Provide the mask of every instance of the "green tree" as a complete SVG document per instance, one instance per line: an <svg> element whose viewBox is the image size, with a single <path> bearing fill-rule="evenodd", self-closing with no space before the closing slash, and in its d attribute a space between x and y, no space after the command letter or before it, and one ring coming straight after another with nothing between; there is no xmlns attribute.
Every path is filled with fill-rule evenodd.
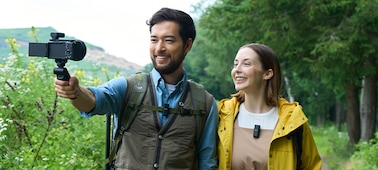
<svg viewBox="0 0 378 170"><path fill-rule="evenodd" d="M350 18L350 24L354 26L353 32L349 38L352 43L355 50L355 56L361 56L359 57L362 61L362 67L361 67L363 83L362 82L361 103L361 117L362 121L361 126L361 139L366 142L374 138L374 134L376 130L376 123L377 85L376 87L377 79L377 71L376 67L378 64L377 56L378 42L378 14L375 12L378 8L378 0L369 0L367 1L360 1L355 8L355 12Z"/></svg>
<svg viewBox="0 0 378 170"><path fill-rule="evenodd" d="M239 47L245 44L258 41L264 35L254 32L260 26L257 24L253 24L255 20L254 13L259 12L255 9L259 7L251 5L249 1L228 1L224 3L220 1L216 1L205 10L197 22L198 37L194 45L193 49L188 58L188 69L190 69L189 76L194 78L202 84L218 99L230 97L230 94L235 93L235 92L232 80L230 76L234 58Z"/></svg>
<svg viewBox="0 0 378 170"><path fill-rule="evenodd" d="M362 133L365 141L374 137L375 121L373 117L375 117L375 109L370 109L376 107L376 87L371 88L375 83L376 71L374 57L377 47L376 43L377 27L377 14L373 11L377 9L378 1L374 0L370 1L333 1L312 7L315 21L325 20L324 24L319 24L319 28L323 33L323 35L317 44L313 51L313 55L318 56L316 64L313 68L314 72L320 73L323 80L328 86L336 83L336 87L344 86L345 90L347 107L347 124L350 143L355 145L360 139ZM368 91L363 96L363 102L361 109L359 101L361 88ZM365 112L360 116L360 109ZM367 131L367 129L373 129L373 131ZM366 83L361 84L362 80Z"/></svg>
<svg viewBox="0 0 378 170"><path fill-rule="evenodd" d="M377 14L373 11L377 9L377 0L362 1L345 0L341 1L289 0L272 1L226 0L218 0L204 11L198 21L199 39L195 48L191 54L197 57L190 58L189 69L194 70L195 77L219 98L228 97L233 90L232 81L229 77L231 64L238 47L247 43L256 42L267 44L275 50L279 57L286 82L285 87L286 95L305 104L304 108L311 118L316 115L318 120L330 119L331 109L341 106L346 106L346 120L350 143L355 145L361 137L361 132L366 132L366 139L371 138L373 133L365 130L376 125L372 118L375 114L375 109L367 109L376 107L376 97L370 93L376 94L375 80L376 74L375 67L377 61L375 60L377 27ZM360 121L360 106L361 86L365 90L371 89L363 97L362 111L365 111ZM338 113L338 117L344 117ZM364 84L360 83L365 80Z"/></svg>

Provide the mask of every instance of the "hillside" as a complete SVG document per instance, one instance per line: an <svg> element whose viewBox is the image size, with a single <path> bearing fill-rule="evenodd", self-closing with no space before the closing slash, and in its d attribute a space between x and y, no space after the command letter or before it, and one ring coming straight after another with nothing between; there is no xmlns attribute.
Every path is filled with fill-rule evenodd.
<svg viewBox="0 0 378 170"><path fill-rule="evenodd" d="M85 60L91 61L95 63L100 63L111 66L115 66L115 67L124 69L128 70L141 71L143 67L135 63L130 62L126 60L123 58L117 57L104 52L104 50L96 49L89 49L84 59Z"/></svg>
<svg viewBox="0 0 378 170"><path fill-rule="evenodd" d="M130 62L123 58L108 54L102 47L95 46L91 44L91 43L81 39L83 41L84 41L87 47L87 52L85 57L82 61L78 61L82 64L80 65L85 65L86 61L92 64L100 65L109 66L116 70L121 70L121 72L131 72L142 71L143 67L135 63ZM20 52L24 54L28 54L28 42L34 42L33 38L29 34L30 28L16 28L14 29L0 29L0 59L8 56L10 50L8 46L5 41L8 38L14 38L18 41L16 42L21 45ZM36 28L40 30L37 34L39 42L48 42L50 38L50 32L55 32L56 30L50 27L43 28ZM65 39L76 39L67 35L66 35Z"/></svg>

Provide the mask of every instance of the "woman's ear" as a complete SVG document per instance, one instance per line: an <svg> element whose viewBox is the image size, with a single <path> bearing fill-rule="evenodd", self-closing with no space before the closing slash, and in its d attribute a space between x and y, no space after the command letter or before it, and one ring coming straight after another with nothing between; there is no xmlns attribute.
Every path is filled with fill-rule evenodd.
<svg viewBox="0 0 378 170"><path fill-rule="evenodd" d="M268 69L264 74L264 75L263 79L266 80L270 80L273 76L274 74L272 69Z"/></svg>

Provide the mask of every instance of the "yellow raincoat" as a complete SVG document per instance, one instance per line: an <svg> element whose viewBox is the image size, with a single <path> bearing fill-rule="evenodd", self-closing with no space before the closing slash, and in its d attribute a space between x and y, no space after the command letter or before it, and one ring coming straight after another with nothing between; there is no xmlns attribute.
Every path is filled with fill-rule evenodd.
<svg viewBox="0 0 378 170"><path fill-rule="evenodd" d="M321 170L322 162L310 129L307 118L303 112L301 107L298 102L289 103L286 99L280 98L278 111L279 113L279 119L274 131L270 144L268 163L268 170L294 170L296 167L296 155L293 146L292 140L288 140L286 136L297 128L303 125L303 136L301 160L302 162L300 168L307 170ZM220 120L218 129L219 143L218 149L219 159L219 170L230 170L231 168L233 137L233 133L234 121L239 111L240 102L234 97L230 99L224 99L218 102L218 108Z"/></svg>

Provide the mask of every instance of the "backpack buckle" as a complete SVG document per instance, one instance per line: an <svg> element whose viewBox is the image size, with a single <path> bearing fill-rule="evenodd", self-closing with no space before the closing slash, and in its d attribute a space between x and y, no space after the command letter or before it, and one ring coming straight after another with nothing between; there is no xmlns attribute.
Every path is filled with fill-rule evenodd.
<svg viewBox="0 0 378 170"><path fill-rule="evenodd" d="M122 125L119 130L120 137L121 136L123 136L125 131L125 129Z"/></svg>
<svg viewBox="0 0 378 170"><path fill-rule="evenodd" d="M190 116L191 114L189 109L186 109L182 107L179 107L179 111L180 115L186 116Z"/></svg>
<svg viewBox="0 0 378 170"><path fill-rule="evenodd" d="M136 108L136 104L134 103L128 102L127 108L128 107L132 109L135 109Z"/></svg>
<svg viewBox="0 0 378 170"><path fill-rule="evenodd" d="M169 104L164 104L163 109L163 116L168 116L169 112Z"/></svg>
<svg viewBox="0 0 378 170"><path fill-rule="evenodd" d="M206 110L200 110L200 114L201 116L206 115Z"/></svg>
<svg viewBox="0 0 378 170"><path fill-rule="evenodd" d="M184 103L183 102L179 102L179 109L178 107L179 114L185 116L189 116L191 114L189 109L186 109L182 106L184 106Z"/></svg>

